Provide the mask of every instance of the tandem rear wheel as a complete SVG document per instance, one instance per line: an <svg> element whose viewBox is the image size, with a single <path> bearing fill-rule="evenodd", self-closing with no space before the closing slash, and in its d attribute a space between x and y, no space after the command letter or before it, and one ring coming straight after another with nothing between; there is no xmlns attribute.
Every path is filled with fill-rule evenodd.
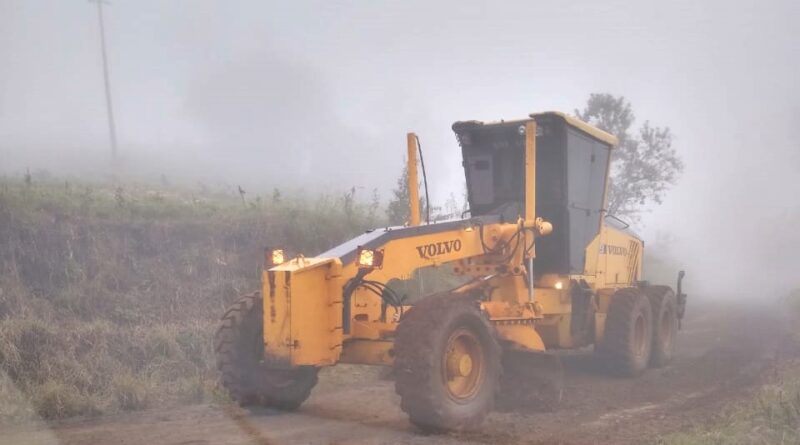
<svg viewBox="0 0 800 445"><path fill-rule="evenodd" d="M598 345L598 352L606 367L614 374L622 376L636 376L642 373L648 366L653 348L653 314L650 301L646 295L638 288L623 288L616 291L612 297L605 324L605 332L602 340Z"/></svg>
<svg viewBox="0 0 800 445"><path fill-rule="evenodd" d="M676 296L672 289L668 286L657 285L644 287L643 291L650 301L653 318L653 329L652 350L649 364L651 367L658 368L667 365L673 358L678 327L677 302Z"/></svg>

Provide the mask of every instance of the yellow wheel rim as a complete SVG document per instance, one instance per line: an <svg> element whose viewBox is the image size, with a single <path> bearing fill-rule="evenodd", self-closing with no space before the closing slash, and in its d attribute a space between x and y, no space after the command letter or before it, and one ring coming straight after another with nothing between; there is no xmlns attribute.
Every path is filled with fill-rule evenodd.
<svg viewBox="0 0 800 445"><path fill-rule="evenodd" d="M457 401L471 398L477 393L482 383L485 366L485 360L484 353L479 340L473 333L465 329L458 329L450 336L447 343L443 360L443 376L448 395Z"/></svg>

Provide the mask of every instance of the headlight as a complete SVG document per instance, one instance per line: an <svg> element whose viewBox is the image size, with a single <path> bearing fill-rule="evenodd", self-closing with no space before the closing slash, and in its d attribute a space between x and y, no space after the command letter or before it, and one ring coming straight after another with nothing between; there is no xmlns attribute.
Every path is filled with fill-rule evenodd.
<svg viewBox="0 0 800 445"><path fill-rule="evenodd" d="M274 248L276 249L267 248L265 251L265 262L268 267L276 266L285 263L285 254L283 249Z"/></svg>
<svg viewBox="0 0 800 445"><path fill-rule="evenodd" d="M383 250L375 250L362 247L359 247L357 251L357 263L359 268L364 268L368 269L381 268L383 260Z"/></svg>

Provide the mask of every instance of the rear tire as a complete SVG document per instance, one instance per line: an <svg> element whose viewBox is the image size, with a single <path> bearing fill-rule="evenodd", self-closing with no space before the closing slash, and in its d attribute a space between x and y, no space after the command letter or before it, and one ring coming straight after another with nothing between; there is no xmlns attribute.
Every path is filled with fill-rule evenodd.
<svg viewBox="0 0 800 445"><path fill-rule="evenodd" d="M394 350L395 389L401 398L401 409L409 415L411 422L422 430L428 432L461 431L476 428L493 408L501 370L501 349L496 339L493 326L481 312L476 299L454 294L446 294L426 298L409 310L402 319L397 329Z"/></svg>
<svg viewBox="0 0 800 445"><path fill-rule="evenodd" d="M675 347L675 341L678 329L677 306L676 296L670 287L666 286L648 286L643 289L644 293L648 296L652 308L653 316L653 343L650 361L650 366L654 368L662 367L668 364L673 358Z"/></svg>
<svg viewBox="0 0 800 445"><path fill-rule="evenodd" d="M612 373L622 376L637 376L645 370L649 362L652 348L652 311L648 298L636 288L624 288L616 291L612 298L605 325L605 332L599 350L601 355Z"/></svg>
<svg viewBox="0 0 800 445"><path fill-rule="evenodd" d="M269 368L263 363L263 304L259 291L242 297L227 309L215 334L215 349L222 386L226 388L231 398L243 406L265 406L283 410L295 410L308 398L312 389L317 383L318 368L307 366L285 370Z"/></svg>

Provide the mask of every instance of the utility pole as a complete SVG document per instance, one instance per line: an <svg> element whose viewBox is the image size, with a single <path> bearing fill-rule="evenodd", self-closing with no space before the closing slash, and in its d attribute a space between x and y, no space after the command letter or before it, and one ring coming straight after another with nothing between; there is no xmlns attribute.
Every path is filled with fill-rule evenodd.
<svg viewBox="0 0 800 445"><path fill-rule="evenodd" d="M111 149L112 160L116 162L117 154L117 143L112 101L110 85L105 36L104 22L103 17L103 4L111 5L105 0L87 0L97 5L98 17L100 34L101 52L102 57L106 102L107 112Z"/></svg>

